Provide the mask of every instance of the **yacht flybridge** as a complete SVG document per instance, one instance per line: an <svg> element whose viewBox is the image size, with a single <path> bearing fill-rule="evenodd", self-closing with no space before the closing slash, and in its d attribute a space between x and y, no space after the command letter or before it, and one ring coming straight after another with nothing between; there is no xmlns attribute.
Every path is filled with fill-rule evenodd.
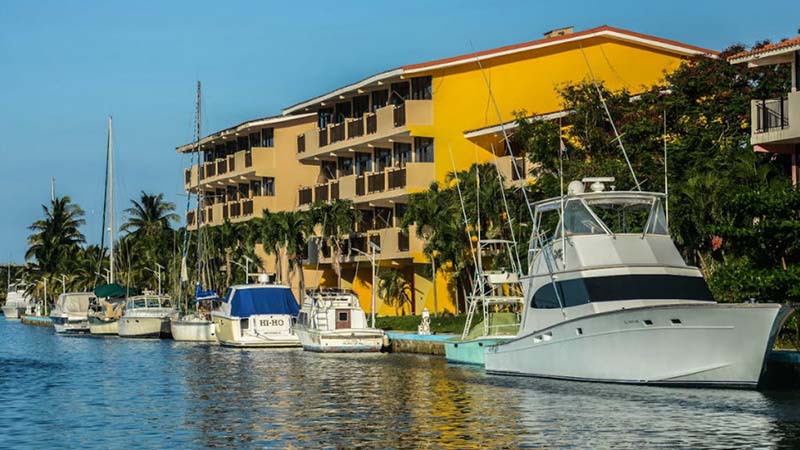
<svg viewBox="0 0 800 450"><path fill-rule="evenodd" d="M529 270L523 282L525 301L519 332L513 340L487 348L485 356L486 372L579 380L628 383L703 386L756 387L765 368L765 361L778 331L792 309L778 304L724 304L715 302L699 270L685 263L669 235L663 207L664 195L659 193L606 191L604 183L614 179L586 179L570 183L567 196L535 203L533 232L529 250Z"/></svg>

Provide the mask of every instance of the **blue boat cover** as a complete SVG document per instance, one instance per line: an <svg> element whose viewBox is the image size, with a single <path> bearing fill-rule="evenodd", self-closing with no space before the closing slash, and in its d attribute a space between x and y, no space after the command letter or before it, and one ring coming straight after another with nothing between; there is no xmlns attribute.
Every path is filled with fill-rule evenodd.
<svg viewBox="0 0 800 450"><path fill-rule="evenodd" d="M195 301L197 302L210 300L214 300L219 298L214 290L203 291L199 282L196 284Z"/></svg>
<svg viewBox="0 0 800 450"><path fill-rule="evenodd" d="M231 304L231 315L238 317L247 317L258 314L285 314L296 316L299 311L299 307L291 290L287 287L264 287L262 288L254 288L236 289L233 294L232 298L227 299Z"/></svg>

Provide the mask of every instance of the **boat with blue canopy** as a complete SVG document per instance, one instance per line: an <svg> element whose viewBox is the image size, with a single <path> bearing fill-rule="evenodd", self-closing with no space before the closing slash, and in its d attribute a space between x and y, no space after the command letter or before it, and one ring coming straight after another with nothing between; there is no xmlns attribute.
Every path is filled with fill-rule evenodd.
<svg viewBox="0 0 800 450"><path fill-rule="evenodd" d="M229 288L219 308L212 312L212 318L216 327L217 337L221 345L235 347L297 347L301 345L298 337L292 329L299 310L299 306L290 288L284 285L258 283L254 284L235 285Z"/></svg>

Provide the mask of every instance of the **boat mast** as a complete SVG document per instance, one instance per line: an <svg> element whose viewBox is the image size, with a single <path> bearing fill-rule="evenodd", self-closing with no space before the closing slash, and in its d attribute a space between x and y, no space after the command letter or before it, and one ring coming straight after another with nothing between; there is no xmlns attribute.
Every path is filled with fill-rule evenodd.
<svg viewBox="0 0 800 450"><path fill-rule="evenodd" d="M113 284L115 279L114 266L114 204L113 181L113 143L112 120L112 116L109 116L108 121L107 163L108 179L109 207L109 284Z"/></svg>
<svg viewBox="0 0 800 450"><path fill-rule="evenodd" d="M197 199L195 219L197 227L196 271L197 283L201 283L201 229L202 227L200 215L202 196L200 185L201 172L204 162L200 151L201 129L201 81L198 79L196 93L196 112L195 149L198 163L196 192L197 194ZM186 309L188 312L188 295L186 302Z"/></svg>

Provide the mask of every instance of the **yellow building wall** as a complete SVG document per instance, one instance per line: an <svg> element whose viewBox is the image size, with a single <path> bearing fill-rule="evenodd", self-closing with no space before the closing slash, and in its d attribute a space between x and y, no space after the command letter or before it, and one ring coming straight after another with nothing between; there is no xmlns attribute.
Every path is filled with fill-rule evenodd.
<svg viewBox="0 0 800 450"><path fill-rule="evenodd" d="M299 204L298 191L301 186L308 185L310 180L316 180L319 170L319 165L303 164L296 158L297 136L311 129L316 129L317 124L315 116L301 120L295 124L274 129L274 144L277 151L273 153L276 184L275 191L279 211L293 211Z"/></svg>
<svg viewBox="0 0 800 450"><path fill-rule="evenodd" d="M450 155L451 148L456 170L464 170L476 162L486 162L492 158L491 148L482 147L464 138L464 132L513 120L514 112L525 111L527 115L541 114L563 110L558 88L569 84L591 79L586 59L597 80L602 82L611 90L627 89L633 92L641 91L643 87L662 81L665 73L678 67L683 59L677 55L633 44L600 37L583 41L583 50L575 43L568 43L543 49L534 50L483 61L483 69L488 80L502 117L498 117L482 73L475 62L413 75L415 76L432 75L434 121L432 126L411 126L411 133L416 136L434 137L436 180L443 181L448 173L453 171Z"/></svg>

